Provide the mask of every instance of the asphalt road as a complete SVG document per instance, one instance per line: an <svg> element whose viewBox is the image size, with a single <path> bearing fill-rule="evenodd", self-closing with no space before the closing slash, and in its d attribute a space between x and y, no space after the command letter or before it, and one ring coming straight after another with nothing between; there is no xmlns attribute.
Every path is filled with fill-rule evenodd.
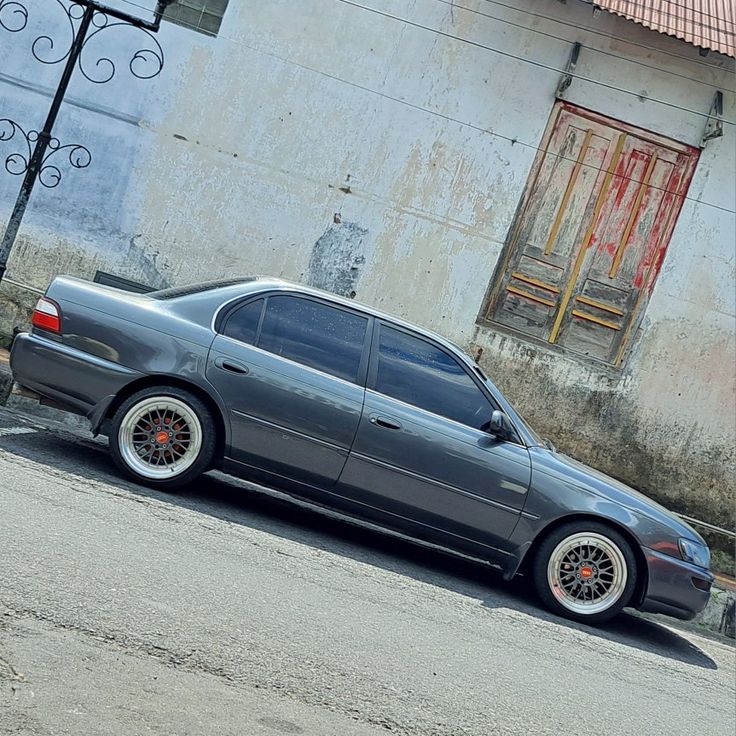
<svg viewBox="0 0 736 736"><path fill-rule="evenodd" d="M367 530L272 493L220 476L208 477L183 495L164 495L118 479L103 444L0 409L0 734L137 736L145 734L368 736L387 733L427 735L556 734L725 736L736 732L734 650L729 646L628 614L600 630L567 623L540 610L526 582L505 583L491 570Z"/></svg>

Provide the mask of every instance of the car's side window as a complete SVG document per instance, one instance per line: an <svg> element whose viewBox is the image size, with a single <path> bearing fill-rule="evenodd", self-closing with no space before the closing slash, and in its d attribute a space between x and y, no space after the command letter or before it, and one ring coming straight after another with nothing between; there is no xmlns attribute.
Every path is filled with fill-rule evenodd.
<svg viewBox="0 0 736 736"><path fill-rule="evenodd" d="M482 430L487 429L493 409L491 403L457 360L443 350L427 341L382 324L380 332L377 373L374 389L381 393L474 428Z"/></svg>
<svg viewBox="0 0 736 736"><path fill-rule="evenodd" d="M259 348L349 381L357 381L365 342L368 318L314 300L277 294L268 298L258 343Z"/></svg>
<svg viewBox="0 0 736 736"><path fill-rule="evenodd" d="M246 304L236 309L228 318L223 330L223 334L228 337L249 344L254 344L256 340L258 328L264 303L264 299L261 298Z"/></svg>

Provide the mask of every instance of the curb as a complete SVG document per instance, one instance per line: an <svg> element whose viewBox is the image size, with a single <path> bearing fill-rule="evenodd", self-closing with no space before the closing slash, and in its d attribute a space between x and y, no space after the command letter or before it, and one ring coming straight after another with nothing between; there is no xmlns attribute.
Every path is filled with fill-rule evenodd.
<svg viewBox="0 0 736 736"><path fill-rule="evenodd" d="M713 586L711 593L711 598L705 609L692 622L697 628L709 631L731 639L736 639L736 591Z"/></svg>
<svg viewBox="0 0 736 736"><path fill-rule="evenodd" d="M13 383L13 378L9 368L4 362L0 361L0 406L5 406L12 391Z"/></svg>
<svg viewBox="0 0 736 736"><path fill-rule="evenodd" d="M0 406L31 416L38 419L47 420L63 425L70 429L89 433L89 422L85 418L54 407L45 405L40 402L39 396L26 390L14 383L11 376L9 384L5 394L3 394L2 386L4 375L0 369Z"/></svg>

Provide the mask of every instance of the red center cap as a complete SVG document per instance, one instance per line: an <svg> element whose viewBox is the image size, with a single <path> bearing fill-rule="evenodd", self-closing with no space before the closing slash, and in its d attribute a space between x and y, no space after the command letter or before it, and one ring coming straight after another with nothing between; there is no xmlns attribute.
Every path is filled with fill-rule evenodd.
<svg viewBox="0 0 736 736"><path fill-rule="evenodd" d="M169 438L168 433L164 431L161 431L156 434L156 442L160 444L165 444L167 443Z"/></svg>
<svg viewBox="0 0 736 736"><path fill-rule="evenodd" d="M580 570L580 574L582 578L588 579L589 578L593 575L593 571L591 567L582 567Z"/></svg>

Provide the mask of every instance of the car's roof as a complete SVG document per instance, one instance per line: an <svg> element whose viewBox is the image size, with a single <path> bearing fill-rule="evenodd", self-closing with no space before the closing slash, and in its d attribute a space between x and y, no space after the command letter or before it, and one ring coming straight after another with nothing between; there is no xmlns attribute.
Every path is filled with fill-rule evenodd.
<svg viewBox="0 0 736 736"><path fill-rule="evenodd" d="M216 293L222 300L222 305L235 300L249 295L272 290L293 292L305 295L309 295L329 301L352 309L356 309L367 314L424 335L463 355L468 361L472 362L462 349L451 341L439 334L393 315L381 311L363 303L320 289L278 278L266 276L245 276L240 279L232 279L225 282L213 282L207 287L212 293ZM186 287L182 287L182 297L195 292L196 284L188 292Z"/></svg>

